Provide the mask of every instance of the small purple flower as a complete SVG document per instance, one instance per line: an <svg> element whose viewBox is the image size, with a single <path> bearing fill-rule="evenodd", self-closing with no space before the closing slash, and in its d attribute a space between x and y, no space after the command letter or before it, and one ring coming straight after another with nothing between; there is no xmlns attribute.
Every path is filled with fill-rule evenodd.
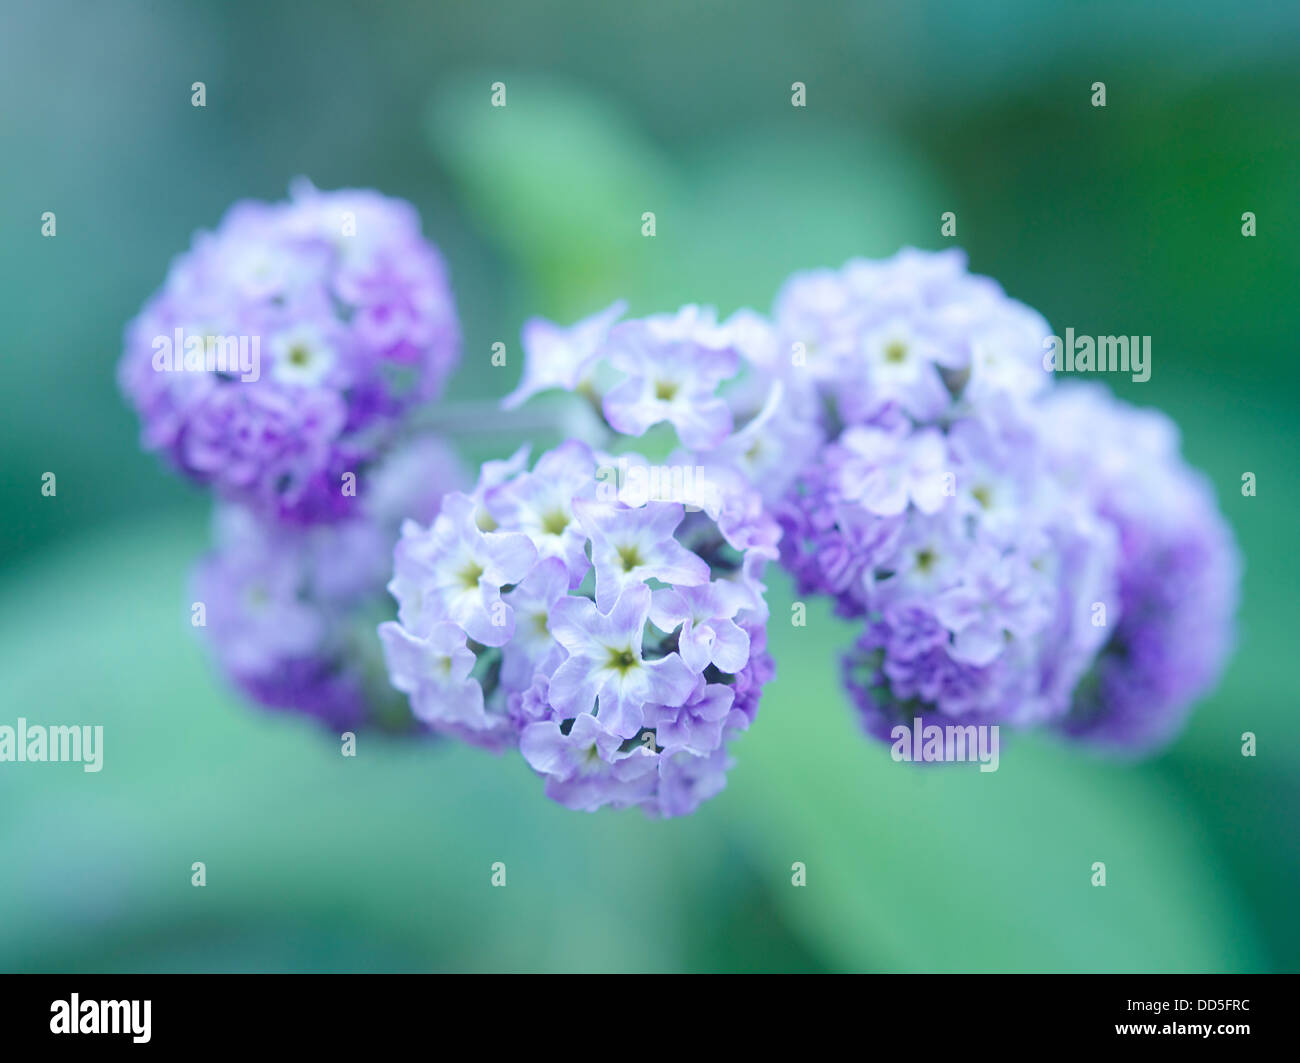
<svg viewBox="0 0 1300 1063"><path fill-rule="evenodd" d="M658 756L644 746L625 747L627 743L595 717L583 714L563 724L552 721L530 724L520 738L521 752L532 767L546 778L546 794L566 807L584 811L595 811L602 807L618 808L644 804L653 799L658 785Z"/></svg>
<svg viewBox="0 0 1300 1063"><path fill-rule="evenodd" d="M883 430L875 427L857 426L845 430L836 445L844 454L838 469L837 491L844 501L857 503L870 513L880 516L896 516L904 512L910 503L921 513L930 515L939 511L944 501L944 479L948 458L943 435L935 429L923 429L910 433Z"/></svg>
<svg viewBox="0 0 1300 1063"><path fill-rule="evenodd" d="M684 508L677 503L665 502L635 508L582 500L577 503L578 518L588 537L595 574L595 599L597 606L608 607L628 586L641 586L646 578L654 578L664 582L691 586L707 582L709 575L708 564L676 540L673 534L684 518Z"/></svg>
<svg viewBox="0 0 1300 1063"><path fill-rule="evenodd" d="M573 587L579 584L590 566L585 550L586 538L574 509L575 500L592 494L593 485L589 449L580 443L568 442L543 455L533 470L512 476L484 492L484 508L496 525L518 528L533 539L541 556L562 558Z"/></svg>
<svg viewBox="0 0 1300 1063"><path fill-rule="evenodd" d="M642 642L650 608L651 590L643 582L623 587L607 614L599 611L596 604L586 599L565 597L552 607L549 629L568 655L550 678L550 699L553 709L567 718L596 709L606 727L625 738L634 737L642 725L642 706L648 702L682 703L693 687L695 673L676 652L654 660L643 660Z"/></svg>
<svg viewBox="0 0 1300 1063"><path fill-rule="evenodd" d="M732 761L724 744L704 757L684 750L673 753L664 752L659 770L659 786L655 802L646 809L653 815L667 817L690 814L702 803L714 797L724 789Z"/></svg>
<svg viewBox="0 0 1300 1063"><path fill-rule="evenodd" d="M550 677L565 655L552 631L551 612L558 602L572 600L566 597L570 586L569 574L560 558L548 557L540 560L523 580L503 596L513 611L516 621L513 637L503 646L501 679L511 689L524 689L538 673Z"/></svg>
<svg viewBox="0 0 1300 1063"><path fill-rule="evenodd" d="M705 757L720 747L724 728L732 712L735 694L730 687L720 684L706 684L700 681L695 692L684 704L676 705L648 704L645 709L645 725L654 729L656 742L671 754L681 750Z"/></svg>
<svg viewBox="0 0 1300 1063"><path fill-rule="evenodd" d="M468 647L464 631L454 623L443 621L431 625L426 637L415 636L396 622L386 622L378 628L393 686L408 696L415 716L422 721L450 727L462 727L473 731L487 729L491 724L484 711L482 688L469 677L477 657Z"/></svg>
<svg viewBox="0 0 1300 1063"><path fill-rule="evenodd" d="M524 324L522 339L526 362L521 384L501 402L505 410L515 409L534 395L550 389L560 389L577 393L593 393L591 375L602 355L610 330L627 309L626 301L620 300L604 310L567 328L562 327L542 318L533 318Z"/></svg>
<svg viewBox="0 0 1300 1063"><path fill-rule="evenodd" d="M883 405L894 402L911 417L919 421L930 421L941 415L951 401L942 371L962 368L965 360L959 350L944 344L926 328L924 311L909 306L879 321L867 324L859 340L858 357L855 376L862 388L846 388L841 393L841 408L849 422L868 419ZM858 402L864 396L871 396L867 403Z"/></svg>
<svg viewBox="0 0 1300 1063"><path fill-rule="evenodd" d="M730 584L718 583L709 585L667 588L653 592L650 620L664 632L671 634L679 629L678 648L683 660L697 673L702 673L711 663L724 672L739 672L749 658L749 638L732 619L743 603Z"/></svg>
<svg viewBox="0 0 1300 1063"><path fill-rule="evenodd" d="M535 722L524 729L520 742L521 751L530 765L538 772L561 779L569 779L579 775L607 773L607 765L618 761L624 739L608 727L604 721L593 715L585 713L574 718L567 732L558 721Z"/></svg>
<svg viewBox="0 0 1300 1063"><path fill-rule="evenodd" d="M725 329L718 326L711 311L688 305L674 315L658 315L621 324L612 330L606 347L611 366L627 376L604 395L603 408L607 420L616 431L633 436L643 435L651 426L666 421L674 425L683 444L691 449L707 449L719 445L732 429L732 416L726 401L715 395L718 385L736 374L741 363Z"/></svg>
<svg viewBox="0 0 1300 1063"><path fill-rule="evenodd" d="M458 492L445 498L443 508L427 533L408 523L395 552L395 575L389 589L399 602L399 619L416 634L443 619L459 624L467 636L488 646L500 646L510 639L514 631L513 611L501 598L501 588L517 583L529 572L537 558L537 548L525 534L481 531L477 523L475 502L467 496Z"/></svg>
<svg viewBox="0 0 1300 1063"><path fill-rule="evenodd" d="M1050 615L1050 600L1045 602L1026 558L1015 554L1003 556L991 547L981 544L972 551L967 560L968 571L964 578L939 593L934 600L934 616L952 635L950 653L954 660L978 666L988 665L1001 653L1009 635L1013 638L1030 638L1044 627Z"/></svg>

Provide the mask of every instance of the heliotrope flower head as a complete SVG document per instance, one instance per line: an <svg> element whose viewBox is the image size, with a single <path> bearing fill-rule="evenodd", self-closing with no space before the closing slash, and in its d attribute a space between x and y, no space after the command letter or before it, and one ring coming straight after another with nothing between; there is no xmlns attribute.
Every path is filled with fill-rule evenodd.
<svg viewBox="0 0 1300 1063"><path fill-rule="evenodd" d="M384 586L391 574L392 551L404 513L432 520L445 491L464 485L464 474L453 452L437 438L423 437L402 446L359 481L357 515L328 525L299 526L277 523L234 503L219 503L214 523L216 547L197 567L192 584L195 602L203 605L204 624L198 628L223 674L248 697L270 708L299 711L337 729L373 725L402 731L414 725L408 708L387 682L374 629L393 610Z"/></svg>
<svg viewBox="0 0 1300 1063"><path fill-rule="evenodd" d="M215 232L197 234L189 251L174 260L165 283L128 327L118 380L142 420L142 444L165 455L180 472L264 516L303 523L342 519L357 506L342 487L346 472L359 476L380 451L410 405L436 396L459 356L459 329L442 256L421 235L418 216L410 205L366 190L321 192L301 180L285 203L240 202L231 208Z"/></svg>
<svg viewBox="0 0 1300 1063"><path fill-rule="evenodd" d="M1120 547L1118 570L1120 612L1098 661L1077 692L1072 712L1061 726L1068 735L1114 750L1144 753L1168 741L1182 725L1195 702L1216 684L1231 647L1240 580L1240 561L1235 543L1207 481L1180 458L1177 427L1162 413L1123 404L1098 385L1068 384L1054 391L1042 409L1048 451L1072 490L1088 498L1098 513L1117 530Z"/></svg>
<svg viewBox="0 0 1300 1063"><path fill-rule="evenodd" d="M829 444L807 463L779 506L782 564L794 575L800 593L832 596L841 615L863 619L863 633L846 660L846 679L870 731L885 738L895 724L914 721L1028 725L1059 718L1106 634L1091 621L1095 603L1114 611L1114 535L1082 502L1064 490L1043 454L1032 406L1051 381L1041 362L1048 326L1035 312L1007 298L993 281L967 274L962 253L905 251L885 262L852 261L841 270L795 275L776 301L778 342L800 356Z"/></svg>
<svg viewBox="0 0 1300 1063"><path fill-rule="evenodd" d="M711 308L689 305L673 313L623 320L627 304L620 302L566 329L540 318L529 320L522 333L526 362L521 385L502 402L510 410L539 392L557 388L582 397L595 407L611 433L621 437L640 437L658 426L669 426L684 452L714 468L728 465L756 487L766 501L778 498L802 463L821 443L821 430L811 415L812 396L779 355L777 334L768 322L750 311L740 311L722 323Z"/></svg>
<svg viewBox="0 0 1300 1063"><path fill-rule="evenodd" d="M888 427L852 426L805 473L780 510L783 564L794 574L800 592L831 595L842 615L864 619L864 629L846 663L846 677L869 730L880 737L914 720L1026 726L1062 716L1072 691L1106 634L1091 623L1095 603L1114 605L1114 538L1109 528L1063 491L1029 441L1001 438L975 419L964 419L942 430L899 422Z"/></svg>
<svg viewBox="0 0 1300 1063"><path fill-rule="evenodd" d="M668 422L676 428L684 444L697 448L715 447L732 429L730 410L716 392L720 383L736 375L740 357L711 309L688 305L674 314L661 314L641 319L621 320L627 304L620 302L566 329L540 318L526 322L522 335L526 361L522 383L502 404L509 410L540 391L557 388L579 394L598 405L613 431L638 437L656 424Z"/></svg>
<svg viewBox="0 0 1300 1063"><path fill-rule="evenodd" d="M727 482L698 506L659 491L641 491L628 470L652 468L639 456L608 457L574 440L541 456L529 471L521 455L487 469L474 493L451 495L429 528L408 521L397 549L391 590L399 604L398 621L380 627L392 684L409 696L414 714L437 730L496 751L515 747L546 780L547 795L573 809L636 805L653 815L685 814L722 787L727 766L726 742L753 719L762 685L773 673L765 648L762 565L774 556L775 527L758 506L734 500L733 492L754 493L746 485Z"/></svg>

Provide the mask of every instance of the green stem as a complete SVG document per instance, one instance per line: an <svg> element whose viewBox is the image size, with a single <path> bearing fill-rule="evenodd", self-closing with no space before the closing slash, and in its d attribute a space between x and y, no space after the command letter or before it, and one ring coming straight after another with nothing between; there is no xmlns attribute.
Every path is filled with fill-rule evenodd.
<svg viewBox="0 0 1300 1063"><path fill-rule="evenodd" d="M421 407L412 414L409 423L411 429L433 431L452 437L464 437L480 435L530 437L538 433L551 433L565 438L576 437L595 445L603 444L608 436L603 423L598 423L586 405L572 402L535 402L513 410L503 410L498 400L473 399L436 402Z"/></svg>

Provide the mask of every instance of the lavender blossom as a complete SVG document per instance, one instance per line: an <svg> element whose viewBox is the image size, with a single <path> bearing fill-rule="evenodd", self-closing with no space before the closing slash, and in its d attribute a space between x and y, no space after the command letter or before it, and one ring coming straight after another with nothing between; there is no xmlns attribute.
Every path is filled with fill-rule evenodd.
<svg viewBox="0 0 1300 1063"><path fill-rule="evenodd" d="M408 708L386 682L375 628L391 611L385 588L402 513L430 519L437 513L443 493L464 483L461 467L451 450L439 440L427 436L399 448L359 483L359 513L346 521L308 527L278 524L233 503L219 504L214 522L216 549L197 566L193 581L194 601L203 605L205 624L199 629L221 672L249 698L269 708L301 712L337 730L372 725L401 731L415 725Z"/></svg>
<svg viewBox="0 0 1300 1063"><path fill-rule="evenodd" d="M1072 384L1058 388L1041 407L1048 452L1072 490L1083 494L1118 533L1120 551L1118 572L1120 611L1102 653L1076 695L1071 713L1060 725L1068 736L1111 750L1144 753L1170 741L1181 727L1195 702L1215 686L1231 649L1240 578L1240 560L1233 536L1218 509L1210 484L1180 458L1177 428L1159 411L1135 408L1115 399L1101 386Z"/></svg>
<svg viewBox="0 0 1300 1063"><path fill-rule="evenodd" d="M832 436L842 425L870 423L893 409L917 423L934 423L953 414L991 415L1004 397L1021 403L1045 391L1051 376L1042 366L1043 342L1051 331L1041 315L1007 297L992 279L968 274L964 252L954 249L934 253L907 248L885 261L852 260L839 271L821 270L793 275L778 295L774 317L782 348L793 350L824 407L826 427Z"/></svg>
<svg viewBox="0 0 1300 1063"><path fill-rule="evenodd" d="M760 579L763 563L775 557L776 528L744 483L729 483L704 509L657 497L639 497L605 473L618 461L573 440L540 457L531 471L522 468L522 455L487 468L473 494L451 495L431 527L405 524L390 589L399 602L399 620L380 626L391 682L409 697L413 713L435 730L492 750L515 748L546 781L546 794L567 807L585 810L636 805L651 815L684 815L722 788L729 762L725 747L753 720L762 686L773 674L763 635L767 614Z"/></svg>
<svg viewBox="0 0 1300 1063"><path fill-rule="evenodd" d="M214 232L197 234L190 250L173 262L165 283L127 328L118 381L142 420L142 445L163 454L179 472L265 517L305 524L344 519L358 507L343 487L345 473L360 476L381 452L410 405L435 397L459 357L459 331L445 267L439 253L421 237L418 216L408 204L368 191L321 192L300 180L284 203L238 202Z"/></svg>
<svg viewBox="0 0 1300 1063"><path fill-rule="evenodd" d="M796 275L778 297L775 324L781 345L803 356L817 420L831 442L802 468L777 510L784 533L780 555L802 594L828 594L842 615L863 620L863 631L845 662L845 678L870 732L886 739L894 725L915 720L1027 726L1060 719L1107 633L1092 622L1098 602L1117 614L1114 531L1063 485L1045 456L1034 405L1051 382L1041 365L1042 339L1050 332L1038 314L1005 297L993 281L966 274L962 253L905 251L885 262L853 261L841 271Z"/></svg>
<svg viewBox="0 0 1300 1063"><path fill-rule="evenodd" d="M841 614L864 619L864 629L846 663L848 682L870 732L884 739L894 725L914 720L1026 726L1060 718L1068 708L1071 691L1098 651L1106 633L1091 623L1095 602L1117 606L1113 584L1115 544L1111 530L1059 487L1031 446L1006 447L976 421L965 419L940 436L940 463L917 469L905 447L880 447L870 476L853 474L862 452L837 442L804 476L782 510L782 557L802 592L832 595ZM922 429L894 428L895 441L915 441ZM884 492L862 489L879 479L889 486Z"/></svg>
<svg viewBox="0 0 1300 1063"><path fill-rule="evenodd" d="M802 377L780 353L778 332L759 315L743 309L722 323L711 308L688 305L673 313L621 320L627 304L620 302L566 329L540 318L529 320L522 333L526 362L521 385L502 402L506 410L515 408L531 396L550 389L563 389L594 405L612 437L640 437L659 425L670 425L682 447L677 458L738 472L768 503L778 498L822 441L822 431L812 415L815 399Z"/></svg>

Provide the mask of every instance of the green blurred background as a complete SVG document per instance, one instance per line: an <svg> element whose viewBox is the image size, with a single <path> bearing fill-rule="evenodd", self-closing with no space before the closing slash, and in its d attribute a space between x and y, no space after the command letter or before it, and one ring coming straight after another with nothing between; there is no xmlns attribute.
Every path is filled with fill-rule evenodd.
<svg viewBox="0 0 1300 1063"><path fill-rule="evenodd" d="M1287 338L1298 331L1296 195L1300 189L1300 9L1293 4L798 3L334 2L55 3L7 3L0 15L0 264L5 346L0 363L0 721L104 724L105 770L0 764L0 970L828 970L1300 970L1300 737L1294 678L1297 368ZM1116 389L1177 419L1189 459L1210 474L1247 559L1239 654L1175 746L1142 765L1110 763L1035 737L1005 749L1000 771L912 770L858 737L834 664L850 632L815 607L805 630L772 625L779 670L725 792L688 820L650 823L635 812L577 815L550 804L520 758L362 738L354 761L308 723L253 711L219 684L185 622L184 574L206 541L207 501L143 455L112 378L123 327L191 238L239 197L281 198L298 173L324 187L369 186L413 200L451 265L467 338L453 397L497 398L516 383L519 325L534 312L569 320L625 294L638 314L693 301L764 309L791 270L952 242L1060 329L1153 336L1153 378ZM772 582L773 616L789 617L789 586ZM480 438L476 458L503 452L519 439ZM957 212L958 240L940 240L940 213ZM507 84L507 108L488 107L491 82ZM507 863L508 887L489 886L492 862ZM190 106L191 82L207 83L207 108ZM791 82L807 83L807 108L790 106ZM207 888L190 886L191 862L207 863ZM1258 497L1241 497L1241 472L1257 473ZM1258 734L1258 757L1240 756L1244 730ZM640 236L642 211L656 211L657 237ZM490 366L496 340L508 343L509 367ZM57 498L39 494L44 471L58 474ZM45 210L57 212L57 238L39 234ZM1090 106L1092 82L1106 82L1107 107ZM1089 885L1095 860L1107 863L1108 886ZM1240 235L1245 210L1257 213L1258 237ZM807 864L807 887L791 887L793 862Z"/></svg>

